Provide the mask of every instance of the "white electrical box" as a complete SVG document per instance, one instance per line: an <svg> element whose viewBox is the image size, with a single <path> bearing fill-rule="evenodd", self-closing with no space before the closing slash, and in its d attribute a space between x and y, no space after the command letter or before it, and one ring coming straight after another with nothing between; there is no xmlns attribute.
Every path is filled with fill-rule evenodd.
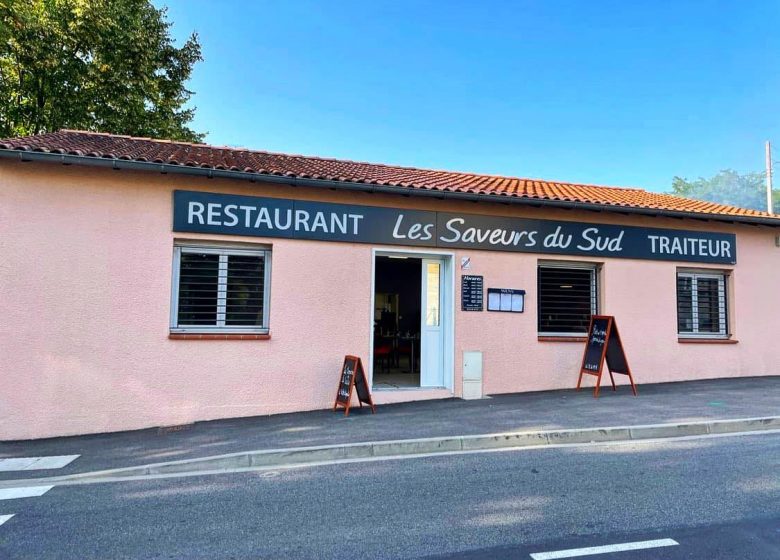
<svg viewBox="0 0 780 560"><path fill-rule="evenodd" d="M481 351L463 351L463 399L479 399L483 397L483 379L482 368L483 356Z"/></svg>

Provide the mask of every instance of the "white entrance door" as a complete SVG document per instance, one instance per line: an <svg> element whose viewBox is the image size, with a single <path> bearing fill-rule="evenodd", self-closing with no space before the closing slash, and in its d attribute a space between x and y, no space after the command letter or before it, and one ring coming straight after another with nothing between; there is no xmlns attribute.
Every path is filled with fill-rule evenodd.
<svg viewBox="0 0 780 560"><path fill-rule="evenodd" d="M430 259L424 258L422 262L422 296L420 366L420 387L444 387L444 333L442 312L443 294L442 286L443 264L442 259Z"/></svg>

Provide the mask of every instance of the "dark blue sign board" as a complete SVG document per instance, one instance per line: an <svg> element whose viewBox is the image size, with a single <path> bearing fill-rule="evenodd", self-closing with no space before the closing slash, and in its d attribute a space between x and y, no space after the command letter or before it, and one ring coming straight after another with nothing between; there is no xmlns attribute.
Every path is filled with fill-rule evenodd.
<svg viewBox="0 0 780 560"><path fill-rule="evenodd" d="M174 191L173 231L249 236L444 248L473 249L518 252L727 264L736 264L736 238L734 234L520 218L414 210L187 191Z"/></svg>

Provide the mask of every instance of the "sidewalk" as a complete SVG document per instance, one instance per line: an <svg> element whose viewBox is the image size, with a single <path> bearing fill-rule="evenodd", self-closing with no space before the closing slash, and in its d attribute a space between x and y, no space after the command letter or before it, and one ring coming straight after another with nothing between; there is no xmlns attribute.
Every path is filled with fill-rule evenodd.
<svg viewBox="0 0 780 560"><path fill-rule="evenodd" d="M600 399L593 399L591 389L578 393L572 390L502 395L476 401L453 399L378 406L375 416L367 409L352 408L349 416L328 410L197 423L180 431L166 432L156 429L30 441L0 443L0 458L52 456L78 454L82 456L63 468L33 471L0 472L0 480L46 477L250 451L365 442L525 431L662 424L761 417L780 416L780 376L713 380L639 386L639 397L633 397L628 386L619 386L617 394L603 387Z"/></svg>

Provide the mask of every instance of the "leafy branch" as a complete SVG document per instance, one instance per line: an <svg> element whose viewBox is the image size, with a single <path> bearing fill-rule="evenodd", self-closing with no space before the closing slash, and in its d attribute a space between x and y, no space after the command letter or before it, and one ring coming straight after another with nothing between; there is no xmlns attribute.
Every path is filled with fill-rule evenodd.
<svg viewBox="0 0 780 560"><path fill-rule="evenodd" d="M193 93L186 86L196 63L202 60L199 38L194 32L179 49L173 44L166 9L157 9L147 0L0 0L0 137L28 135L68 128L189 141L202 141L204 135L189 128L196 109L187 105Z"/></svg>

